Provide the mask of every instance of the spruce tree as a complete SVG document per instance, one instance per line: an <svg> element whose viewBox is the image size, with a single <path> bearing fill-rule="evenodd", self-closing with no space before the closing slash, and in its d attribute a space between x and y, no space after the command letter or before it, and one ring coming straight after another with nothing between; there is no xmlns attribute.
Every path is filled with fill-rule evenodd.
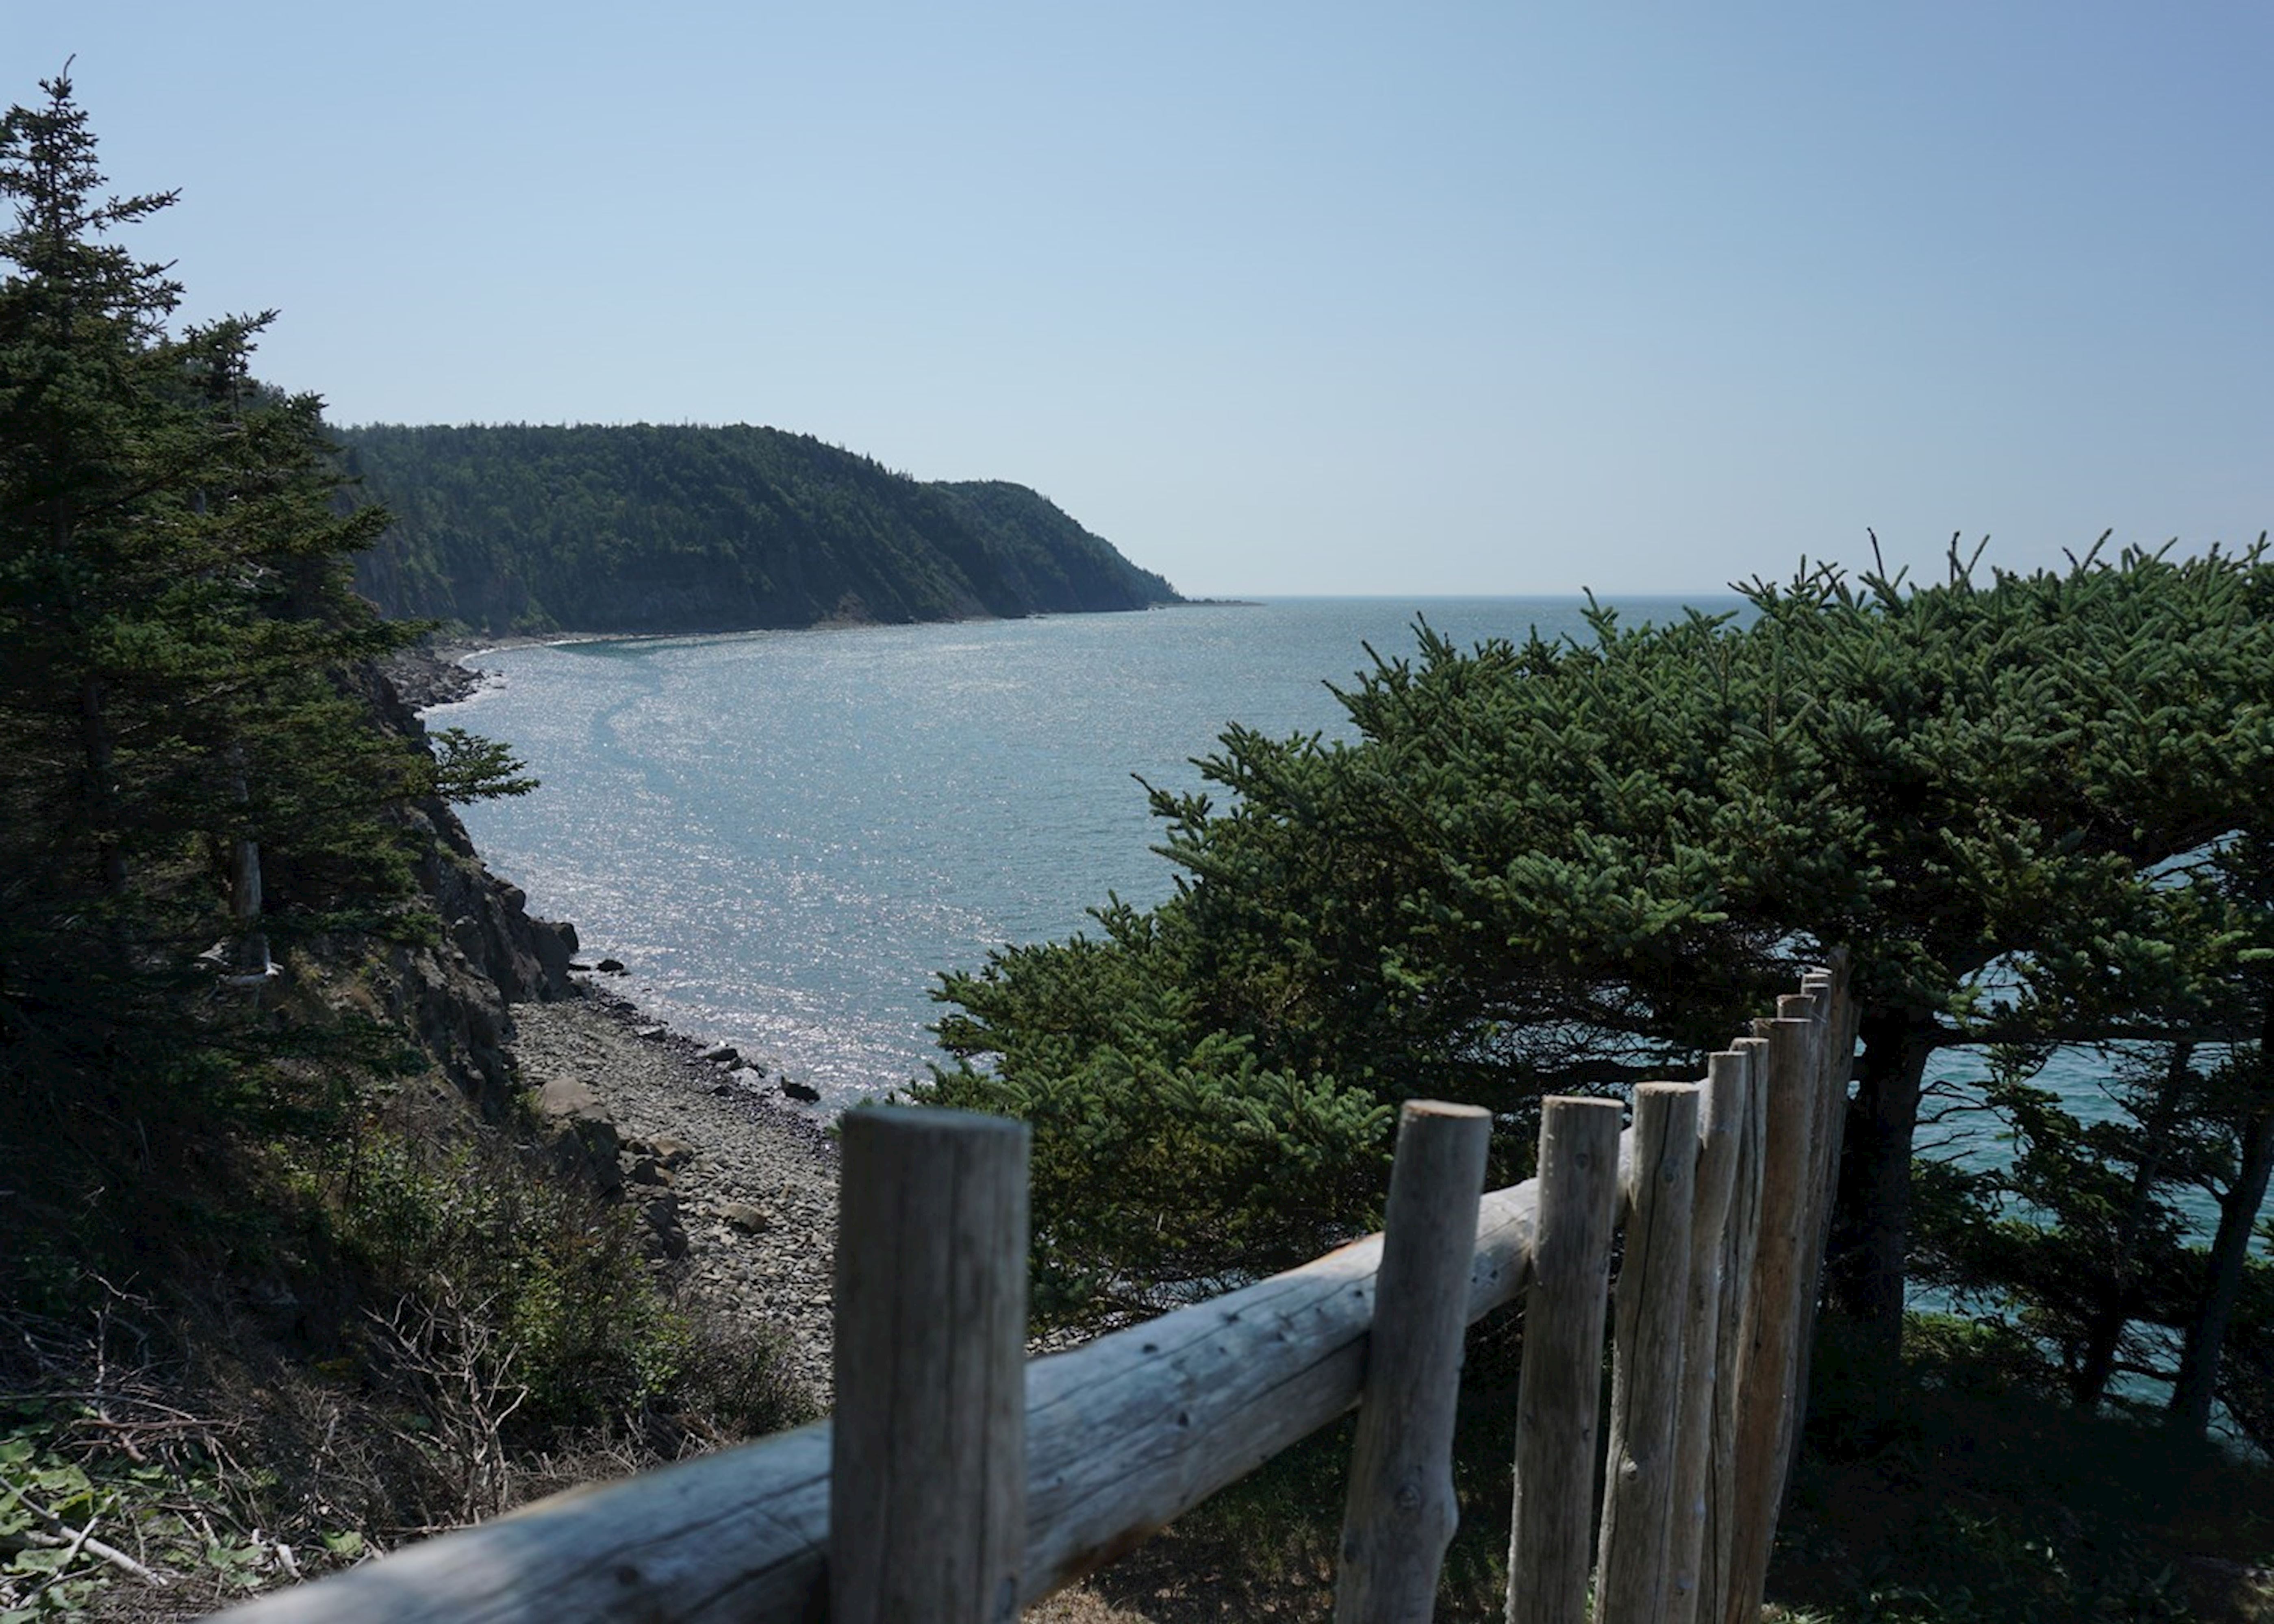
<svg viewBox="0 0 2274 1624"><path fill-rule="evenodd" d="M258 1103L288 1050L345 1052L356 1029L276 1019L272 969L297 943L349 928L414 936L432 928L416 906L400 808L438 786L434 763L415 742L380 727L359 673L418 630L382 622L348 589L350 560L386 523L381 511L345 502L314 397L284 397L255 383L249 359L266 313L172 331L180 289L163 267L134 259L115 236L175 201L171 192L105 199L88 120L62 76L43 82L44 101L0 117L0 195L15 214L0 243L0 1064L9 1137L52 1138L96 1169L147 1161L154 1132L207 1119L222 1102Z"/></svg>

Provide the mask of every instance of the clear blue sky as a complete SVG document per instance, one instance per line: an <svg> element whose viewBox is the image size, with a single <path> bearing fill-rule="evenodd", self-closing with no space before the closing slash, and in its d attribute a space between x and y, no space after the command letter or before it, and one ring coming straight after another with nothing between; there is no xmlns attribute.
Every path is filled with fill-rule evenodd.
<svg viewBox="0 0 2274 1624"><path fill-rule="evenodd" d="M1866 525L1896 560L1932 566L1954 530L1993 535L1992 560L2031 568L2112 528L2122 541L2247 542L2274 523L2274 7L2242 3L1653 6L1219 4L288 4L0 0L0 98L26 102L69 55L116 186L184 192L139 244L177 264L195 313L278 306L263 369L353 421L749 421L812 432L920 476L1027 482L1190 593L1698 591L1813 556L1867 562Z"/></svg>

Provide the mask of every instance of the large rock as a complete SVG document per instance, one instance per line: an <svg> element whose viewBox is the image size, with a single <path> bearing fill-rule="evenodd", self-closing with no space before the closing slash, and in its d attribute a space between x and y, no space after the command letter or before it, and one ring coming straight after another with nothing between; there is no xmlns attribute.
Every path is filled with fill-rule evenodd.
<svg viewBox="0 0 2274 1624"><path fill-rule="evenodd" d="M743 1200L730 1200L721 1205L718 1214L732 1229L747 1235L760 1235L767 1232L772 1226L772 1217L764 1208L754 1203Z"/></svg>
<svg viewBox="0 0 2274 1624"><path fill-rule="evenodd" d="M572 926L531 918L523 892L487 872L456 813L438 799L412 806L404 817L419 853L413 868L418 883L442 925L442 940L430 946L395 946L376 989L388 1013L405 1026L436 1064L493 1123L509 1119L517 1081L508 1049L513 1029L508 1007L514 1003L574 997L580 991L568 973L577 938ZM363 691L382 725L423 742L425 729L388 679L373 668L364 674Z"/></svg>
<svg viewBox="0 0 2274 1624"><path fill-rule="evenodd" d="M532 1101L544 1126L545 1144L556 1166L611 1200L620 1198L625 1185L622 1139L596 1092L581 1079L557 1076L540 1082Z"/></svg>
<svg viewBox="0 0 2274 1624"><path fill-rule="evenodd" d="M689 1251L689 1241L681 1219L678 1198L674 1192L666 1191L649 1194L642 1199L639 1211L647 1233L644 1252L652 1259L676 1260L686 1258Z"/></svg>
<svg viewBox="0 0 2274 1624"><path fill-rule="evenodd" d="M554 1077L538 1083L536 1102L539 1114L550 1120L576 1119L606 1121L606 1109L597 1092L583 1079L572 1077Z"/></svg>

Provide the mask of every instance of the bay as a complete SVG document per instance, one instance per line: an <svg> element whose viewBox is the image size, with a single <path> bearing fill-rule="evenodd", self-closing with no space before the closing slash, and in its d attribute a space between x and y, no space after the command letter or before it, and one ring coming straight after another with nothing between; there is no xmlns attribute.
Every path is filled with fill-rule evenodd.
<svg viewBox="0 0 2274 1624"><path fill-rule="evenodd" d="M631 967L624 989L659 1019L700 1038L730 1042L819 1092L825 1114L926 1074L938 972L978 966L992 947L1067 937L1111 894L1141 906L1171 894L1174 870L1149 849L1160 834L1139 779L1171 790L1201 786L1194 763L1232 721L1273 734L1347 733L1331 688L1382 655L1411 655L1422 620L1464 647L1484 637L1585 635L1581 598L1284 598L1128 613L531 645L492 650L477 660L501 680L433 718L509 741L544 782L532 796L468 808L469 829L491 865L524 887L537 913L576 921L589 959L614 956ZM2106 1056L2074 1049L2059 1054L2038 1078L2088 1122L2110 1117ZM1925 1127L1921 1148L1978 1167L2000 1165L2010 1154L1993 1123L1976 1114ZM1743 610L1733 597L1620 599L1624 623ZM1937 1056L1934 1078L1963 1088L1985 1074L1979 1056L1953 1049ZM2191 1191L2180 1200L2204 1234L2216 1219L2209 1197Z"/></svg>
<svg viewBox="0 0 2274 1624"><path fill-rule="evenodd" d="M1465 646L1484 637L1585 635L1583 598L1291 598L1133 613L519 646L479 656L498 681L431 718L508 741L544 782L534 795L468 808L465 821L487 861L528 891L533 912L576 921L589 960L614 956L631 968L622 988L657 1018L691 1035L728 1042L819 1092L822 1115L924 1076L940 1007L929 996L942 969L977 967L995 946L1060 939L1094 925L1087 911L1114 895L1141 906L1171 894L1174 870L1148 848L1160 836L1139 778L1168 790L1201 787L1196 758L1234 721L1273 735L1348 733L1331 688L1382 655L1411 655L1419 620ZM2086 1122L2116 1114L2105 1086L2112 1056L2075 1049L2058 1053L2037 1079ZM2002 1166L2012 1152L1995 1121L1977 1112L1922 1126L1921 1150L1977 1168ZM1627 624L1745 608L1728 598L1620 599ZM1952 1049L1938 1055L1932 1077L1964 1097L1987 1071L1979 1055ZM2190 1190L2177 1197L2200 1240L2217 1222L2208 1194ZM1915 1289L1916 1306L1951 1307L1940 1291Z"/></svg>
<svg viewBox="0 0 2274 1624"><path fill-rule="evenodd" d="M924 1074L938 1008L928 996L939 970L977 966L990 948L1073 935L1111 894L1147 905L1173 890L1143 787L1199 788L1193 763L1234 720L1269 733L1341 733L1344 718L1329 688L1368 665L1367 643L1388 657L1412 651L1418 620L1466 645L1483 637L1584 633L1583 598L1291 599L1118 614L563 643L492 650L475 662L501 680L432 718L508 741L544 782L535 795L467 808L469 828L489 863L527 890L535 912L576 921L589 959L613 955L631 968L626 990L674 1026L765 1057L838 1108ZM1678 617L1683 599L1623 600L1625 621ZM1709 612L1742 607L1730 598L1695 600Z"/></svg>

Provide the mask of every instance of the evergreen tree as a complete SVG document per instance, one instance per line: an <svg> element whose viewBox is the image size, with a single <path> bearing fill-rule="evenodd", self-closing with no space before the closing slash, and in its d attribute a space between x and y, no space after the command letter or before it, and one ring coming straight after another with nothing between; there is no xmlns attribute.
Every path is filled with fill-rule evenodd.
<svg viewBox="0 0 2274 1624"><path fill-rule="evenodd" d="M2214 854L2206 879L2241 922L2233 937L2239 944L2214 985L2235 1012L2234 1024L2250 1035L2227 1046L2222 1061L2208 1072L2187 1124L2207 1146L2195 1182L2214 1199L2219 1216L2200 1271L2188 1271L2200 1283L2176 1321L2183 1338L2170 1408L2171 1423L2179 1430L2199 1435L2207 1428L2215 1396L2222 1395L2263 1447L2274 1445L2263 1398L2274 1365L2274 1222L2260 1220L2274 1176L2274 836L2261 823ZM2255 1406L2245 1398L2246 1390L2259 1395ZM2251 1259L2254 1239L2263 1256Z"/></svg>
<svg viewBox="0 0 2274 1624"><path fill-rule="evenodd" d="M380 726L358 671L419 629L381 622L350 590L349 559L384 526L384 514L345 503L313 397L282 397L253 383L249 356L266 314L169 331L180 289L161 267L135 259L113 237L174 201L171 193L102 200L94 137L64 76L42 82L45 101L0 117L0 195L14 207L14 224L0 238L0 1059L11 1135L52 1133L96 1166L146 1152L155 1124L262 1096L263 1061L312 1044L339 1053L353 1030L278 1022L263 1007L273 962L303 939L348 927L421 934L399 808L441 786L426 752ZM494 787L512 776L478 751L461 754L459 786Z"/></svg>
<svg viewBox="0 0 2274 1624"><path fill-rule="evenodd" d="M1202 770L1225 806L1205 795L1155 797L1182 881L1173 899L1147 914L1105 914L1103 942L998 954L977 974L948 977L942 1041L964 1062L938 1079L934 1098L1015 1110L1103 1050L1142 1040L1169 1064L1222 1034L1259 1070L1385 1103L1426 1093L1488 1105L1515 1128L1509 1161L1520 1164L1523 1124L1541 1093L1699 1072L1703 1056L1788 983L1800 960L1846 947L1863 1006L1863 1046L1841 1188L1841 1302L1890 1347L1899 1328L1911 1229L1912 1146L1928 1060L1949 1043L2030 1036L2089 1041L2167 1007L2179 985L2166 865L2257 817L2274 786L2274 569L2256 553L2179 560L2147 553L1980 583L1962 560L1931 586L1819 569L1751 590L1756 618L1629 629L1599 610L1591 642L1454 648L1424 629L1418 660L1382 660L1342 697L1356 741L1270 740L1235 727ZM1198 1166L1133 1198L1122 1228L1144 1232L1246 1200L1265 1225L1273 1193L1201 1189ZM1126 988L1156 983L1172 1025L1125 1021ZM1249 1132L1302 1133L1294 1118L1254 1101ZM1036 1163L1089 1154L1037 1128ZM1323 1187L1368 1189L1371 1174L1349 1166ZM1239 1267L1236 1246L1216 1241L1220 1267ZM1232 1229L1195 1225L1196 1245ZM1037 1232L1058 1221L1037 1200Z"/></svg>
<svg viewBox="0 0 2274 1624"><path fill-rule="evenodd" d="M0 288L0 565L7 655L1 698L27 749L19 765L48 779L10 808L20 820L38 807L49 823L68 806L85 868L113 907L122 902L128 874L112 676L102 656L121 604L154 592L164 581L162 558L136 519L147 504L160 469L188 461L177 417L165 406L155 357L180 290L158 265L136 261L108 235L172 203L172 193L95 200L101 181L84 113L71 102L68 79L43 81L46 106L13 109L0 124L0 188L17 206L16 227L0 237L0 253L18 268Z"/></svg>
<svg viewBox="0 0 2274 1624"><path fill-rule="evenodd" d="M2169 1382L2171 1425L2198 1437L2207 1429L2216 1395L2248 1390L2255 1352L2274 1330L2256 1278L2274 1265L2248 1256L2274 1165L2274 1094L2265 1080L2274 942L2274 867L2263 834L2243 833L2160 872L2165 926L2156 934L2171 953L2167 989L2108 1050L2104 1094L2113 1110L2087 1121L2069 1101L2028 1080L2053 1052L2047 1044L2002 1047L1980 1101L2000 1123L2014 1154L2004 1168L1971 1172L1926 1163L1919 1273L2028 1334L2048 1355L2078 1405L2100 1404L2120 1376ZM2218 1214L2206 1238L2188 1213L2207 1201ZM2075 1011L2038 1008L2016 1015L2074 1024ZM2247 1427L2263 1422L2246 1399L2229 1407Z"/></svg>

